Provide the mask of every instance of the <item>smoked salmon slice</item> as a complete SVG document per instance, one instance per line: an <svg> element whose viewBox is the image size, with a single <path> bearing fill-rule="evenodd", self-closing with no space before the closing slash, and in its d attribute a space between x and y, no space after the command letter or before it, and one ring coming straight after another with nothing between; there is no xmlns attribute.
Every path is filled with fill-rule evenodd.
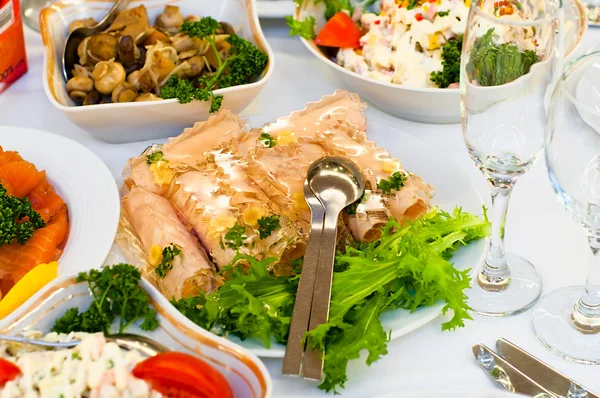
<svg viewBox="0 0 600 398"><path fill-rule="evenodd" d="M51 221L46 227L36 230L31 238L23 245L16 242L0 247L0 273L3 277L0 283L0 289L4 295L19 280L30 270L38 264L45 263L56 260L59 253L57 248L65 239L67 235L69 227L67 209L64 205L51 220Z"/></svg>
<svg viewBox="0 0 600 398"><path fill-rule="evenodd" d="M5 180L11 186L13 196L21 198L25 196L35 188L40 183L45 179L45 171L39 172L34 165L24 160L18 160L1 165L0 170L0 180Z"/></svg>
<svg viewBox="0 0 600 398"><path fill-rule="evenodd" d="M17 152L13 151L2 151L0 147L0 165L16 161L20 161L23 160L22 158Z"/></svg>
<svg viewBox="0 0 600 398"><path fill-rule="evenodd" d="M31 203L34 210L38 213L47 224L51 219L52 217L58 213L65 204L61 197L57 195L53 187L49 184L47 180L44 180L36 186L27 196Z"/></svg>

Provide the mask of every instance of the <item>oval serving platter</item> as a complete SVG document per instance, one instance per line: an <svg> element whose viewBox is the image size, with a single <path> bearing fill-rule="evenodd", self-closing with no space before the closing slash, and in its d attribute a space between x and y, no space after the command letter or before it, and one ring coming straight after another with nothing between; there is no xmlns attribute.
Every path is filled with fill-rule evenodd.
<svg viewBox="0 0 600 398"><path fill-rule="evenodd" d="M476 214L482 214L483 200L465 172L453 161L440 151L420 139L384 123L369 121L368 126L369 139L386 148L394 157L399 158L406 169L419 175L428 183L432 184L436 189L436 194L432 200L433 205L447 211L451 211L458 205L466 211ZM431 307L417 309L412 313L406 310L396 310L383 314L382 321L385 330L391 330L391 339L395 339L407 334L425 325L441 315L443 303L441 302ZM488 240L480 240L458 250L452 261L458 270L472 269L474 273L484 261ZM266 348L260 341L253 339L241 340L234 336L228 336L227 339L247 349L259 357L272 358L284 358L285 346L272 341L271 348ZM115 244L105 263L109 266L126 260ZM192 326L196 330L205 331L198 326ZM170 311L177 312L175 308L170 305Z"/></svg>

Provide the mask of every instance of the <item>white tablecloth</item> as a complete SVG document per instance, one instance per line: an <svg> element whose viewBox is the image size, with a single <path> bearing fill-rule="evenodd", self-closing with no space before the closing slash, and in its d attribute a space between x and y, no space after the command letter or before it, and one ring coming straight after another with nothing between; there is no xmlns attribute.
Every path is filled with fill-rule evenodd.
<svg viewBox="0 0 600 398"><path fill-rule="evenodd" d="M349 381L342 393L348 397L371 397L388 393L454 389L477 391L495 389L494 385L475 363L470 349L473 344L482 342L493 348L497 338L504 336L596 392L600 392L600 368L570 363L549 352L538 342L533 333L529 311L518 316L499 320L477 319L456 332L441 332L442 319L436 320L422 328L389 344L389 354L368 368L363 361L351 361L348 372ZM545 293L562 286L583 285L590 253L582 229L576 225L558 202L548 179L543 159L515 186L506 227L507 249L528 258L539 270L543 278ZM314 58L298 39L289 37L287 28L279 21L265 20L263 25L267 38L274 50L276 59L275 72L263 92L244 112L242 116L250 116L255 125L304 107L307 102L316 100L342 86L329 67ZM42 80L43 49L39 35L26 28L29 72L0 96L0 124L38 128L67 136L87 146L107 164L115 178L119 178L126 159L140 153L146 143L109 144L96 140L84 130L73 124L50 104L43 91ZM460 125L434 125L413 123L392 117L370 106L367 111L369 119L389 124L424 140L443 151L464 169L489 205L489 193L486 181L470 160L463 141ZM281 377L281 360L266 359L266 364L274 380L274 397L298 397L326 395L309 382ZM600 39L600 31L590 29L578 52L581 52Z"/></svg>

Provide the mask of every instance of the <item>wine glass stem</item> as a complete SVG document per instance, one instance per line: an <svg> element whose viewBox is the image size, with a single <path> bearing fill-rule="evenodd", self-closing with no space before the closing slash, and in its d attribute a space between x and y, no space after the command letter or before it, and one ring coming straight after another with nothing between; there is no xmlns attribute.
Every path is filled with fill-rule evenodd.
<svg viewBox="0 0 600 398"><path fill-rule="evenodd" d="M496 185L492 180L492 219L491 217L492 231L490 244L485 263L478 279L481 287L486 290L493 291L503 290L507 287L510 280L510 272L506 263L504 247L504 240L505 224L509 200L512 191L513 185Z"/></svg>
<svg viewBox="0 0 600 398"><path fill-rule="evenodd" d="M572 317L575 325L579 330L589 333L600 333L600 236L591 234L588 239L593 255L590 262L584 294L575 305Z"/></svg>

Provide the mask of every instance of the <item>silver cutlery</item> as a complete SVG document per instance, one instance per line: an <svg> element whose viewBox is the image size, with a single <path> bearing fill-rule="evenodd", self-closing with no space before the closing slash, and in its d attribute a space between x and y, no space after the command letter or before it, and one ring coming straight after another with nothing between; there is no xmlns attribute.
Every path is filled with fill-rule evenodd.
<svg viewBox="0 0 600 398"><path fill-rule="evenodd" d="M171 351L170 349L154 340L144 336L132 334L117 334L106 336L107 342L114 342L122 348L128 350L137 350L148 356L153 356L161 352ZM42 340L32 339L20 336L0 335L0 341L8 341L16 343L27 344L51 348L71 348L76 346L82 342L79 340L74 340L66 342L51 342Z"/></svg>
<svg viewBox="0 0 600 398"><path fill-rule="evenodd" d="M293 336L295 340L289 340L284 361L283 374L299 375L302 368L304 378L316 380L321 380L323 375L323 351L311 348L310 339L304 344L298 344L298 334L304 335L306 331L305 316L306 307L310 308L308 331L313 330L320 325L327 322L329 313L332 281L338 229L338 221L340 213L344 208L360 199L364 193L365 186L361 171L354 163L343 157L328 156L317 160L309 167L306 182L313 195L321 204L324 211L320 237L320 249L315 249L319 252L315 276L313 263L308 265L313 268L308 271L307 282L303 284L302 280L305 276L304 266L301 274L295 308L300 305L302 319L297 321ZM309 249L314 250L310 243L307 252L310 261L315 253L308 254ZM297 316L295 310L292 319L292 326ZM312 200L316 204L309 193L307 201ZM302 357L298 347L304 350ZM301 286L309 291L300 291ZM306 301L307 297L310 301L310 307Z"/></svg>
<svg viewBox="0 0 600 398"><path fill-rule="evenodd" d="M497 341L498 354L483 344L474 344L473 353L478 363L495 382L508 391L540 398L559 398L563 397L570 398L600 398L600 397L514 344L502 338Z"/></svg>
<svg viewBox="0 0 600 398"><path fill-rule="evenodd" d="M75 64L79 63L78 46L84 39L97 33L99 33L107 29L114 20L119 12L125 9L131 0L116 0L113 6L104 18L96 24L90 27L82 27L75 30L69 34L65 42L62 61L63 73L64 78L68 81L73 76L72 72Z"/></svg>
<svg viewBox="0 0 600 398"><path fill-rule="evenodd" d="M322 204L310 188L307 181L304 182L304 195L308 205L311 210L311 228L305 252L301 276L298 287L294 306L293 315L290 326L286 351L283 363L282 374L289 375L299 376L302 369L302 360L305 346L304 341L304 335L308 329L315 282L320 254L325 210Z"/></svg>

